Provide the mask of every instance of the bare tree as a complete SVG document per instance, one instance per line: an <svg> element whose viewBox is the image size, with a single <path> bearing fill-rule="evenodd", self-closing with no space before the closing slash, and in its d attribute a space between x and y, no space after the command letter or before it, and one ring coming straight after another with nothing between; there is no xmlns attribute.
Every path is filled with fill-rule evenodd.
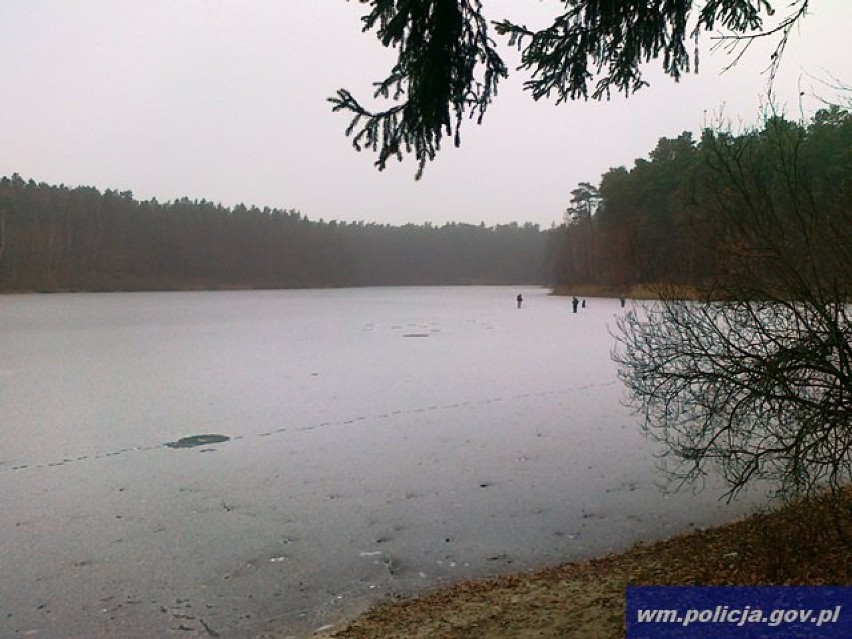
<svg viewBox="0 0 852 639"><path fill-rule="evenodd" d="M819 146L818 127L805 128L773 116L762 130L739 136L709 132L702 143L706 153L705 171L698 181L696 199L721 217L725 267L704 293L705 301L685 301L675 289L660 290L660 301L642 306L618 320L618 344L613 355L635 408L643 416L645 432L664 446L660 466L671 480L696 482L711 468L722 473L732 497L755 480L771 480L784 495L807 495L827 487L835 489L852 479L852 324L848 301L852 286L852 187L847 166L845 181L833 178L835 168Z"/></svg>

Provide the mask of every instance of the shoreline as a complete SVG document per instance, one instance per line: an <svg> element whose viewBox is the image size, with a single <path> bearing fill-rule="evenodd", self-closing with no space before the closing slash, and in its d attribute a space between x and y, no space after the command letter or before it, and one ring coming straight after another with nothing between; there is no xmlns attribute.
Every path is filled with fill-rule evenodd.
<svg viewBox="0 0 852 639"><path fill-rule="evenodd" d="M618 638L624 636L624 588L629 585L850 585L852 576L852 490L845 489L838 505L821 496L788 504L769 512L762 512L722 526L682 534L663 541L637 545L625 552L501 577L463 581L417 597L379 602L365 611L307 636L317 639L516 639L582 637Z"/></svg>

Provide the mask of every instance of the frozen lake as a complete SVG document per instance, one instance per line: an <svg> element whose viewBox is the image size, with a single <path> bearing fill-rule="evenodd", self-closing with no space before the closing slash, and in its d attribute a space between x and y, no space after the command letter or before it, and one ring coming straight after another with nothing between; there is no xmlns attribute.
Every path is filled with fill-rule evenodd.
<svg viewBox="0 0 852 639"><path fill-rule="evenodd" d="M536 288L469 287L240 292L0 295L0 637L215 637L300 636L388 593L408 594L464 577L499 574L590 556L733 518L749 510L745 504L723 505L714 493L666 495L655 487L653 446L639 435L636 421L620 403L624 394L609 358L617 300L588 299L588 307L572 315L569 302ZM220 434L229 441L185 448L164 445L197 434ZM518 291L526 298L522 310L514 305Z"/></svg>

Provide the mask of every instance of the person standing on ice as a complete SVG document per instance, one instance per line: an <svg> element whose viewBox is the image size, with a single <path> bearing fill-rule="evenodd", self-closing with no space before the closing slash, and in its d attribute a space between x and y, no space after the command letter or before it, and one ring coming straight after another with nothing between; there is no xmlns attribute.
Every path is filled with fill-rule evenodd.
<svg viewBox="0 0 852 639"><path fill-rule="evenodd" d="M523 297L521 293L520 292L517 296L516 301L517 299L517 307L520 309L522 306L523 301Z"/></svg>
<svg viewBox="0 0 852 639"><path fill-rule="evenodd" d="M573 312L577 313L578 306L579 304L579 300L575 297L572 298L572 302Z"/></svg>

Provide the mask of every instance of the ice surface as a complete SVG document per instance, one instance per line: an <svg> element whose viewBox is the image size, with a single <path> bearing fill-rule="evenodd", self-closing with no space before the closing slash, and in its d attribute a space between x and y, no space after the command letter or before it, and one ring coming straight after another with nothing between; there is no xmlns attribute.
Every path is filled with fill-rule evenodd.
<svg viewBox="0 0 852 639"><path fill-rule="evenodd" d="M532 288L472 287L243 292L0 296L0 511L2 637L37 630L41 636L135 636L217 632L228 637L252 637L271 629L302 633L389 592L410 593L458 578L502 573L583 557L735 517L749 509L746 503L724 506L714 493L668 495L655 488L654 447L639 435L636 421L620 403L623 391L609 357L618 300L588 299L586 308L571 314L570 301ZM209 447L171 448L164 444L207 432L232 438ZM515 297L521 291L526 303L518 310Z"/></svg>

